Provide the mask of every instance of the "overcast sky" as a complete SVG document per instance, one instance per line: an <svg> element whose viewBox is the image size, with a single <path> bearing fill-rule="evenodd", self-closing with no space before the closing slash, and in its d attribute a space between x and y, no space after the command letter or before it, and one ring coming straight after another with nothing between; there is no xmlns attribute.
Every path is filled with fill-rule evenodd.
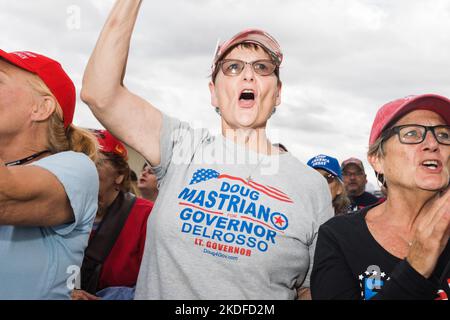
<svg viewBox="0 0 450 320"><path fill-rule="evenodd" d="M432 93L450 96L450 0L210 0L178 0L153 1L145 0L133 36L126 79L129 88L169 114L188 121L197 127L207 127L216 132L220 121L211 106L207 84L212 56L218 39L225 40L244 28L255 27L267 30L280 42L285 58L282 65L281 76L283 82L282 103L269 124L272 142L281 141L296 157L305 162L312 156L323 153L336 157L341 161L351 156L360 157L368 167L365 157L371 125L377 109L388 101L411 94ZM74 81L79 93L84 68L106 18L113 4L114 0L0 0L0 48L6 51L27 50L45 54L61 62ZM86 127L102 127L79 98L74 123ZM371 170L367 170L370 182L375 181Z"/></svg>

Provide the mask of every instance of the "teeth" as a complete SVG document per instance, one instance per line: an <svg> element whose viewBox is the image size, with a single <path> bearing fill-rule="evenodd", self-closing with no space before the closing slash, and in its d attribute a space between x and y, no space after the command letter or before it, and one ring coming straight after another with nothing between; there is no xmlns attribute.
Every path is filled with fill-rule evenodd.
<svg viewBox="0 0 450 320"><path fill-rule="evenodd" d="M432 160L428 160L423 162L423 165L429 167L427 168L436 169L438 166L438 161Z"/></svg>
<svg viewBox="0 0 450 320"><path fill-rule="evenodd" d="M255 95L253 90L249 89L244 89L241 93L239 99L246 100L254 100Z"/></svg>

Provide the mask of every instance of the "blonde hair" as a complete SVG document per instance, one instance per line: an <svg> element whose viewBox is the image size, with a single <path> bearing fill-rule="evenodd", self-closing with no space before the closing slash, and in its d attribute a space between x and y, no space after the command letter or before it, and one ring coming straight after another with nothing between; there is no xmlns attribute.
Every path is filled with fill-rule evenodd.
<svg viewBox="0 0 450 320"><path fill-rule="evenodd" d="M86 154L93 162L97 161L98 155L98 142L94 135L86 129L79 128L71 124L66 128L64 126L62 109L57 100L42 80L37 75L31 74L28 80L29 86L38 94L44 96L50 96L54 99L56 106L55 110L48 120L48 148L52 154L69 150Z"/></svg>

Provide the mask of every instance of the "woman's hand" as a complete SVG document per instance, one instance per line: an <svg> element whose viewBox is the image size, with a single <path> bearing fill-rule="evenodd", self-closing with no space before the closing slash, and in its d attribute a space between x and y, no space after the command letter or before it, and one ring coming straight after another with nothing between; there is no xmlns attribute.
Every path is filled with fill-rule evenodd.
<svg viewBox="0 0 450 320"><path fill-rule="evenodd" d="M71 295L71 299L74 300L100 300L102 299L98 297L87 292L83 290L80 290L76 289L72 291Z"/></svg>
<svg viewBox="0 0 450 320"><path fill-rule="evenodd" d="M450 235L450 189L448 189L442 194L437 195L428 201L422 209L419 215L415 235L410 248L409 253L406 259L412 267L426 278L430 277L442 252L448 243Z"/></svg>

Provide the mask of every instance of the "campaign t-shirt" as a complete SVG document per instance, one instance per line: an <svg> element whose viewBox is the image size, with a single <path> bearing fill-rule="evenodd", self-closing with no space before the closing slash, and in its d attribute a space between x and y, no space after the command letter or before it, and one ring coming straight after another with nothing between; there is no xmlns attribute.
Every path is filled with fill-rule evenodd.
<svg viewBox="0 0 450 320"><path fill-rule="evenodd" d="M447 300L450 293L450 244L449 242L440 257L433 273L427 280L404 260L397 258L384 249L372 236L365 220L365 216L373 206L351 214L335 217L320 227L311 282L312 299L361 299L365 300L374 299L425 299Z"/></svg>
<svg viewBox="0 0 450 320"><path fill-rule="evenodd" d="M296 159L289 153L264 157L220 136L211 136L207 130L193 130L188 124L164 115L161 136L161 164L154 168L160 191L149 219L146 244L136 289L136 299L294 299L298 287L309 287L309 275L319 226L333 215L330 192L322 176Z"/></svg>
<svg viewBox="0 0 450 320"><path fill-rule="evenodd" d="M74 282L79 273L82 260L97 209L99 182L97 171L93 162L85 154L69 151L55 154L34 162L30 165L42 167L52 173L64 187L74 214L74 221L67 224L51 227L21 227L0 225L0 299L70 299L70 293L74 286Z"/></svg>

